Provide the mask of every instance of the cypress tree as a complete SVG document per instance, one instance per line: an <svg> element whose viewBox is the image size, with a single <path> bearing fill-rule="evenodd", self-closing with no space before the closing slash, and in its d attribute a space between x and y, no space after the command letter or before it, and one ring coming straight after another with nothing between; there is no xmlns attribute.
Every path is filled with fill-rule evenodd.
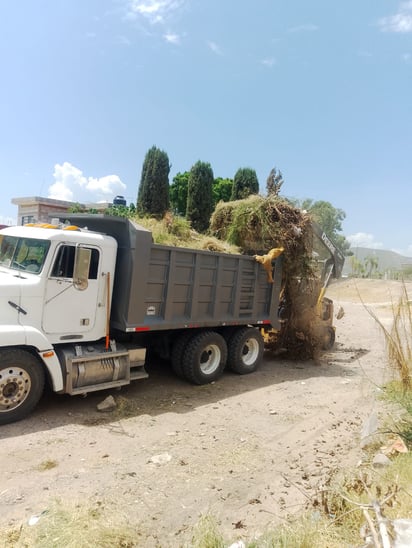
<svg viewBox="0 0 412 548"><path fill-rule="evenodd" d="M247 197L252 194L259 194L259 184L257 176L255 170L251 168L239 168L234 177L232 191L231 199L234 200L243 199Z"/></svg>
<svg viewBox="0 0 412 548"><path fill-rule="evenodd" d="M139 213L157 216L163 216L169 208L169 178L170 166L167 153L152 145L146 154L142 169L141 179L138 192L137 207Z"/></svg>
<svg viewBox="0 0 412 548"><path fill-rule="evenodd" d="M191 222L193 228L199 232L204 232L208 229L211 215L213 211L213 195L212 191L214 179L213 171L209 163L199 161L193 165L190 171L188 183L188 192L186 216Z"/></svg>

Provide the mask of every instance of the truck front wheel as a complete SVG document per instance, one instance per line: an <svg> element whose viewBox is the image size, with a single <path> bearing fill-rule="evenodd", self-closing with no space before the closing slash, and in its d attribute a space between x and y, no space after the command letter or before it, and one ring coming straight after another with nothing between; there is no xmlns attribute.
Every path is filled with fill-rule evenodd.
<svg viewBox="0 0 412 548"><path fill-rule="evenodd" d="M238 374L248 374L255 371L261 361L264 349L264 345L262 335L256 328L250 327L245 327L235 331L229 340L228 345L228 360L227 367Z"/></svg>
<svg viewBox="0 0 412 548"><path fill-rule="evenodd" d="M32 411L37 404L43 392L45 380L44 370L42 366L34 356L28 352L20 349L9 349L0 351L0 425L10 423L24 418Z"/></svg>
<svg viewBox="0 0 412 548"><path fill-rule="evenodd" d="M203 385L217 380L222 374L226 364L227 356L227 346L223 337L218 333L211 331L204 331L193 337L188 343L183 352L182 363L182 371L186 379L194 384Z"/></svg>

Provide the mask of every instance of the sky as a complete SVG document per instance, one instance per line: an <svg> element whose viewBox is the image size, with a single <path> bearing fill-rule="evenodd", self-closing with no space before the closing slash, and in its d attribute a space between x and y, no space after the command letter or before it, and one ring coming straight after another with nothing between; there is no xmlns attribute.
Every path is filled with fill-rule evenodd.
<svg viewBox="0 0 412 548"><path fill-rule="evenodd" d="M18 208L10 202L15 197L41 196L87 203L112 200L115 195L124 195L128 202L135 202L145 153L153 144L167 152L172 167L170 177L187 170L199 159L211 164L215 177L233 177L239 167L255 168L264 194L268 174L273 167L281 170L285 180L281 193L289 198L325 200L346 213L342 231L353 245L394 250L412 257L412 1L386 0L289 0L43 0L0 0L0 53L1 71L0 102L0 166L1 188L0 223L14 223Z"/></svg>

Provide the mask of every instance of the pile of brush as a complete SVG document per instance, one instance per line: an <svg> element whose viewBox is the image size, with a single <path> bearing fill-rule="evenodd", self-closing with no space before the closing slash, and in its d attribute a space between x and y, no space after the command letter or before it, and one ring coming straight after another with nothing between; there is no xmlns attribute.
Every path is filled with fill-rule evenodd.
<svg viewBox="0 0 412 548"><path fill-rule="evenodd" d="M280 336L281 340L276 340L276 347L284 346L290 355L303 359L315 357L322 344L322 328L316 306L321 284L313 262L313 235L310 216L278 196L266 197L254 195L242 200L219 203L212 215L210 229L213 236L237 246L246 254L266 254L271 248L283 247L282 307L287 318Z"/></svg>

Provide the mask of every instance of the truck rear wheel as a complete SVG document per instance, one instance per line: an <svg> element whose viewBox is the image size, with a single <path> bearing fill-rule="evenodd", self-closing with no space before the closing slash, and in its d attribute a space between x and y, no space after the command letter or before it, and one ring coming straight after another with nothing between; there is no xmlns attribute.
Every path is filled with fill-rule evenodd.
<svg viewBox="0 0 412 548"><path fill-rule="evenodd" d="M188 343L183 352L182 361L182 371L186 379L194 384L203 385L217 380L222 374L226 364L227 356L227 346L223 337L218 333L211 331L203 331L192 338Z"/></svg>
<svg viewBox="0 0 412 548"><path fill-rule="evenodd" d="M175 374L180 378L185 378L182 368L182 362L185 349L187 345L190 340L194 335L191 329L182 333L178 336L172 347L171 356L171 362L172 368Z"/></svg>
<svg viewBox="0 0 412 548"><path fill-rule="evenodd" d="M0 350L0 425L9 423L20 420L28 415L34 408L37 404L43 392L45 380L44 370L42 366L34 356L28 352L20 349Z"/></svg>
<svg viewBox="0 0 412 548"><path fill-rule="evenodd" d="M237 330L232 336L228 343L228 360L227 365L229 369L239 374L248 374L254 372L257 368L262 359L264 348L264 344L263 339L259 331L255 328L250 327L246 327Z"/></svg>

